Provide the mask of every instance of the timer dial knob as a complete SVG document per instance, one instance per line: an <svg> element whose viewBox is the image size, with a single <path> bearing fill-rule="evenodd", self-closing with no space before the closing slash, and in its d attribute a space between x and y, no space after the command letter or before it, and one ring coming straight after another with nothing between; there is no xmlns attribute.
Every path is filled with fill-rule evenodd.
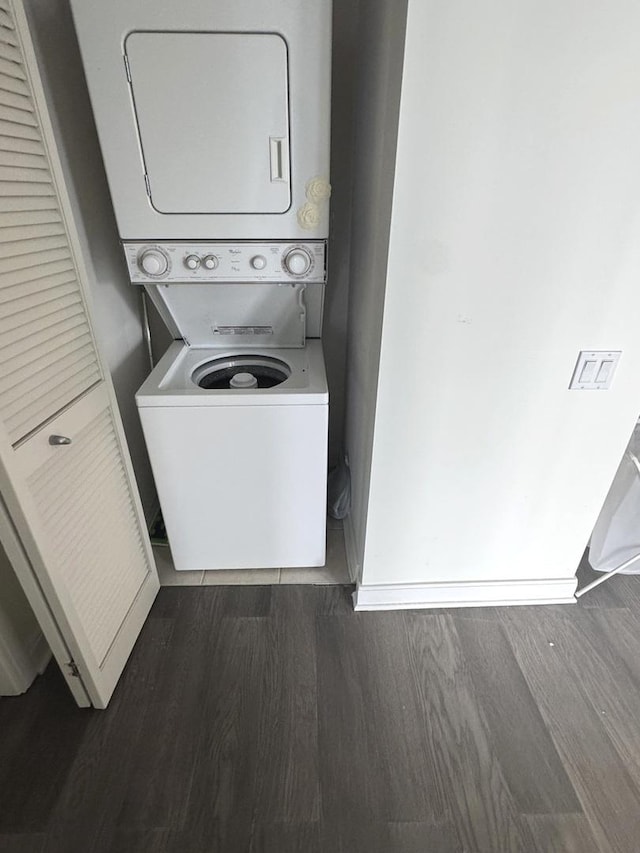
<svg viewBox="0 0 640 853"><path fill-rule="evenodd" d="M267 263L266 258L261 255L257 255L252 257L250 262L253 269L258 270L262 270L266 267Z"/></svg>
<svg viewBox="0 0 640 853"><path fill-rule="evenodd" d="M284 264L287 271L293 275L300 276L306 274L312 266L312 260L307 250L300 248L289 250L284 259Z"/></svg>
<svg viewBox="0 0 640 853"><path fill-rule="evenodd" d="M164 253L158 249L147 249L139 256L139 266L145 273L151 276L160 276L167 272L169 265L168 260Z"/></svg>
<svg viewBox="0 0 640 853"><path fill-rule="evenodd" d="M196 270L200 265L200 259L197 255L189 254L184 258L184 263L187 268L191 270Z"/></svg>
<svg viewBox="0 0 640 853"><path fill-rule="evenodd" d="M209 270L217 269L218 264L218 260L217 256L213 255L207 255L203 258L202 262L205 268Z"/></svg>

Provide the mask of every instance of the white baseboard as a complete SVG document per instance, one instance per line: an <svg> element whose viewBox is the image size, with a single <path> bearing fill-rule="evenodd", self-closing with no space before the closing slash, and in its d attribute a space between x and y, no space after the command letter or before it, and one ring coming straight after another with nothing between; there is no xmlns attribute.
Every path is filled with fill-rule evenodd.
<svg viewBox="0 0 640 853"><path fill-rule="evenodd" d="M343 526L348 572L352 583L357 583L360 575L360 568L357 557L357 553L355 541L355 533L353 529L351 513L343 519Z"/></svg>
<svg viewBox="0 0 640 853"><path fill-rule="evenodd" d="M378 585L358 584L353 595L354 607L356 611L438 608L556 604L576 604L574 593L577 585L577 579L572 577L567 579L546 579L497 581Z"/></svg>

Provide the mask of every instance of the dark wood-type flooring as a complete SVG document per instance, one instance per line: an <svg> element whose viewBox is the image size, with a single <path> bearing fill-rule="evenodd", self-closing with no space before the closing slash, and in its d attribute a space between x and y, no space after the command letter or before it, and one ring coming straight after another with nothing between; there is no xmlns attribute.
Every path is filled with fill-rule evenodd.
<svg viewBox="0 0 640 853"><path fill-rule="evenodd" d="M163 588L107 712L77 710L53 665L24 697L0 700L0 852L5 853L324 853L432 853L521 851L536 853L640 850L640 577L619 577L575 606L353 614L347 587L229 587Z"/></svg>

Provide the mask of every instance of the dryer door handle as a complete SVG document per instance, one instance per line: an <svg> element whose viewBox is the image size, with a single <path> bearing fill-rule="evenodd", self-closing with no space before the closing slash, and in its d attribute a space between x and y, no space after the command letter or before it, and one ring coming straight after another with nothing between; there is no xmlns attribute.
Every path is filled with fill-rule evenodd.
<svg viewBox="0 0 640 853"><path fill-rule="evenodd" d="M285 160L286 146L285 148L286 138L270 137L269 141L270 159L270 169L271 181L286 181L286 165Z"/></svg>

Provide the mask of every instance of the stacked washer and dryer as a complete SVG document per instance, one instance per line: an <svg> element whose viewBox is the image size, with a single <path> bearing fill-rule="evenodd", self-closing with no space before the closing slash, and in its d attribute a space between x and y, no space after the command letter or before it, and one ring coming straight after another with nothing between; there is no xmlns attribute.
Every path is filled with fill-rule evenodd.
<svg viewBox="0 0 640 853"><path fill-rule="evenodd" d="M321 342L328 232L331 0L118 0L72 0L72 8L117 221L132 284L143 285L175 339L136 396L175 566L178 570L320 566L325 562L328 394Z"/></svg>

